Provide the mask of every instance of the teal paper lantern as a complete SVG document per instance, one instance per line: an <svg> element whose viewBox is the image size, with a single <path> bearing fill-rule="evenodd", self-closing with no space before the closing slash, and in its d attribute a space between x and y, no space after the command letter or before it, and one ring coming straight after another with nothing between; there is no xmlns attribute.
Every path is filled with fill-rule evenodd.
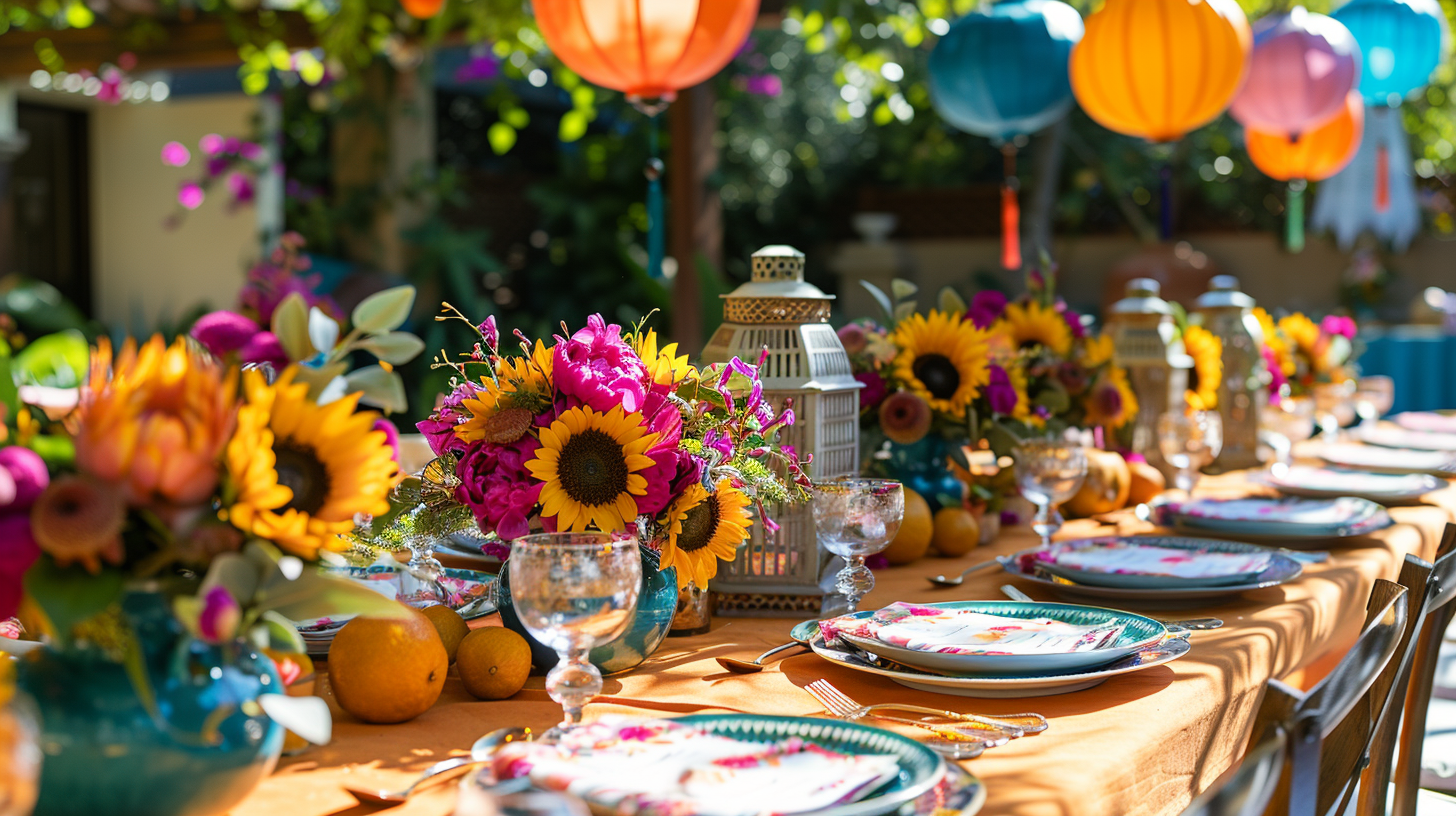
<svg viewBox="0 0 1456 816"><path fill-rule="evenodd" d="M1359 90L1369 104L1395 106L1412 93L1426 87L1431 75L1449 54L1449 32L1446 18L1438 0L1351 0L1330 15L1350 29L1362 51L1364 58Z"/></svg>
<svg viewBox="0 0 1456 816"><path fill-rule="evenodd" d="M1003 142L1038 131L1060 119L1073 104L1068 68L1072 48L1084 34L1083 20L1074 8L1058 0L1010 0L993 5L989 11L970 14L956 21L940 39L929 58L930 87L933 104L944 120L962 130Z"/></svg>

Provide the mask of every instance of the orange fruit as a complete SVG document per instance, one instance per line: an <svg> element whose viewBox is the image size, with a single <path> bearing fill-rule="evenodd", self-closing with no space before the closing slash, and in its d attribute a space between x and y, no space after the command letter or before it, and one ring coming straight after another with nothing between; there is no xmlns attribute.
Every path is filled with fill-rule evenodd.
<svg viewBox="0 0 1456 816"><path fill-rule="evenodd" d="M400 618L355 618L340 629L329 649L328 674L335 698L345 711L362 721L372 723L398 723L414 718L430 708L439 697L448 671L448 654L432 622L418 611L409 610Z"/></svg>
<svg viewBox="0 0 1456 816"><path fill-rule="evenodd" d="M883 554L891 565L902 565L911 563L926 554L930 546L933 532L933 519L928 502L918 493L907 488L904 491L904 516L898 532Z"/></svg>
<svg viewBox="0 0 1456 816"><path fill-rule="evenodd" d="M440 636L450 662L455 662L459 645L470 630L463 618L452 608L443 604L435 604L422 609L421 613L432 623Z"/></svg>
<svg viewBox="0 0 1456 816"><path fill-rule="evenodd" d="M531 669L531 652L526 640L514 631L500 627L484 627L470 632L460 644L457 659L457 669L467 691L476 697L485 700L505 699L517 693L524 685Z"/></svg>
<svg viewBox="0 0 1456 816"><path fill-rule="evenodd" d="M949 557L963 556L979 544L980 530L979 523L973 514L961 507L944 507L934 515L931 545L939 555Z"/></svg>

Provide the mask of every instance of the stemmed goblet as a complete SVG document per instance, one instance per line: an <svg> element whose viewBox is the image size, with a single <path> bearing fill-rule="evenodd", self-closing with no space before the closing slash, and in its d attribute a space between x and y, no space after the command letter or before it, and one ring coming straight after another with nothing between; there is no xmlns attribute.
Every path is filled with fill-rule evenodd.
<svg viewBox="0 0 1456 816"><path fill-rule="evenodd" d="M603 689L601 673L587 658L592 647L620 636L632 623L642 583L642 568L637 539L623 533L561 532L525 536L514 541L508 561L512 599L522 624L534 638L557 652L560 660L547 676L545 686L550 698L563 706L565 718L557 727L558 732L580 724L583 706Z"/></svg>
<svg viewBox="0 0 1456 816"><path fill-rule="evenodd" d="M901 482L875 479L846 478L830 482L814 483L811 488L813 513L818 541L828 551L845 559L846 565L837 575L836 589L846 598L849 614L856 612L860 601L874 586L874 575L865 565L865 558L886 549L899 530L904 515L904 494Z"/></svg>
<svg viewBox="0 0 1456 816"><path fill-rule="evenodd" d="M1374 427L1381 417L1393 407L1395 392L1394 380L1390 376L1372 375L1361 377L1357 380L1354 398L1357 415L1360 419L1360 427Z"/></svg>
<svg viewBox="0 0 1456 816"><path fill-rule="evenodd" d="M1015 455L1015 470L1018 486L1023 496L1038 508L1032 523L1032 530L1040 536L1043 547L1049 547L1052 535L1061 527L1062 520L1055 507L1073 497L1080 488L1086 476L1088 463L1085 451L1080 445L1060 438L1027 439L1018 445Z"/></svg>
<svg viewBox="0 0 1456 816"><path fill-rule="evenodd" d="M1175 477L1175 487L1189 494L1198 481L1200 469L1214 460L1222 449L1222 424L1220 415L1214 411L1193 411L1189 412L1170 412L1160 417L1158 423L1159 448L1165 460L1179 471Z"/></svg>

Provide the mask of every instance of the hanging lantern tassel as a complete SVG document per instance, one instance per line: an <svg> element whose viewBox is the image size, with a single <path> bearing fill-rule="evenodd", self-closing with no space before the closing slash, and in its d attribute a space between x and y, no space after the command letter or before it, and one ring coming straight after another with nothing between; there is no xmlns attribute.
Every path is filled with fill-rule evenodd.
<svg viewBox="0 0 1456 816"><path fill-rule="evenodd" d="M1292 179L1288 186L1287 201L1286 242L1288 250L1292 253L1300 253L1304 249L1305 243L1304 214L1304 199L1307 182L1303 179Z"/></svg>
<svg viewBox="0 0 1456 816"><path fill-rule="evenodd" d="M647 274L653 278L661 278L663 274L663 263L665 255L665 229L664 202L661 179L664 171L664 164L659 157L659 112L651 113L649 121L649 142L650 156L643 171L649 183L647 199L648 225L647 245L648 255Z"/></svg>
<svg viewBox="0 0 1456 816"><path fill-rule="evenodd" d="M1019 181L1016 175L1016 157L1017 149L1013 143L1007 142L1002 148L1004 160L1004 180L1001 197L1002 247L1002 267L1008 270L1021 270L1023 263L1020 238Z"/></svg>
<svg viewBox="0 0 1456 816"><path fill-rule="evenodd" d="M1386 145L1382 144L1377 147L1375 170L1375 208L1378 213L1385 213L1390 209L1389 151Z"/></svg>

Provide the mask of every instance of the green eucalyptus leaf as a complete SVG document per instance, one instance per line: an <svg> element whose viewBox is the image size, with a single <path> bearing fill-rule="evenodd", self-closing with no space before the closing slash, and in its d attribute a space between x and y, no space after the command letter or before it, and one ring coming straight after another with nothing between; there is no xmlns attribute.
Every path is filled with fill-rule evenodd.
<svg viewBox="0 0 1456 816"><path fill-rule="evenodd" d="M917 285L910 281L900 278L896 278L891 280L891 295L895 301L903 301L916 295L919 290Z"/></svg>
<svg viewBox="0 0 1456 816"><path fill-rule="evenodd" d="M882 310L887 324L893 326L895 322L895 309L890 297L881 289L869 281L861 279L859 283L875 300Z"/></svg>
<svg viewBox="0 0 1456 816"><path fill-rule="evenodd" d="M274 612L291 621L305 620L329 616L358 615L371 617L398 618L407 616L410 610L404 605L354 581L325 574L315 568L309 567L293 580L272 583L260 591L256 597L256 608L262 612Z"/></svg>
<svg viewBox="0 0 1456 816"><path fill-rule="evenodd" d="M940 311L955 315L963 315L968 311L968 306L963 298L952 288L947 286L941 289L938 296L938 307Z"/></svg>
<svg viewBox="0 0 1456 816"><path fill-rule="evenodd" d="M387 413L401 412L407 409L407 399L402 378L396 373L377 365L359 369L346 375L348 393L361 392L360 403L380 408Z"/></svg>
<svg viewBox="0 0 1456 816"><path fill-rule="evenodd" d="M12 374L16 382L23 385L42 385L60 388L73 388L81 384L86 377L89 360L89 346L85 336L80 331L71 330L48 335L35 339L13 357Z"/></svg>
<svg viewBox="0 0 1456 816"><path fill-rule="evenodd" d="M94 574L79 566L59 567L51 557L42 555L24 575L25 594L34 599L51 623L57 636L67 642L75 626L101 613L120 599L123 589L123 575L119 570L107 567Z"/></svg>
<svg viewBox="0 0 1456 816"><path fill-rule="evenodd" d="M994 421L991 425L986 438L992 450L998 457L1012 455L1021 440L1012 429L1004 423Z"/></svg>
<svg viewBox="0 0 1456 816"><path fill-rule="evenodd" d="M895 307L894 312L894 322L897 324L915 313L918 303L914 300L909 300L898 303Z"/></svg>
<svg viewBox="0 0 1456 816"><path fill-rule="evenodd" d="M309 387L308 395L310 400L316 401L323 392L335 379L343 376L347 369L347 362L339 361L317 368L306 365L295 366L295 381L306 383Z"/></svg>
<svg viewBox="0 0 1456 816"><path fill-rule="evenodd" d="M354 310L351 320L354 330L368 334L382 333L396 329L407 320L413 307L416 294L414 287L406 285L387 289L376 293L363 300Z"/></svg>
<svg viewBox="0 0 1456 816"><path fill-rule="evenodd" d="M275 310L272 320L271 329L292 361L305 360L313 356L314 351L309 332L309 309L301 294L294 292L286 297Z"/></svg>
<svg viewBox="0 0 1456 816"><path fill-rule="evenodd" d="M411 333L399 331L390 331L385 333L367 337L357 342L356 347L374 354L377 358L393 365L403 365L418 356L426 347L424 341Z"/></svg>

